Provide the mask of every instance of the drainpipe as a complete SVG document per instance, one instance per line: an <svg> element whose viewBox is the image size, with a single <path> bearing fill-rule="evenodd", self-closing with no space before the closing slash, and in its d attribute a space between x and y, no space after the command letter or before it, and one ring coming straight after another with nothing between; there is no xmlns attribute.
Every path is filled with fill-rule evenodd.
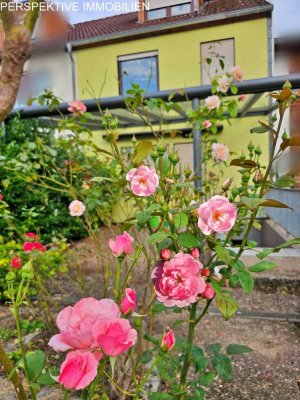
<svg viewBox="0 0 300 400"><path fill-rule="evenodd" d="M76 100L76 79L75 66L75 62L72 51L72 45L69 41L67 44L66 42L66 49L70 58L71 63L71 67L72 85L72 90L73 100Z"/></svg>

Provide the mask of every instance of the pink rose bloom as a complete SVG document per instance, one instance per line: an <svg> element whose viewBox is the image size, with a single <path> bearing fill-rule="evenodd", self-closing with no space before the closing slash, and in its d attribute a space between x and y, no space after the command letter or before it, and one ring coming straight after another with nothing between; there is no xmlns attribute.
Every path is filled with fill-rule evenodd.
<svg viewBox="0 0 300 400"><path fill-rule="evenodd" d="M50 339L49 344L55 351L65 351L71 349L86 349L95 348L92 331L96 321L106 319L114 319L119 317L120 313L118 305L112 299L105 299L99 300L92 298L85 298L76 303L74 306L69 306L62 310L58 315L56 322L61 333L55 335Z"/></svg>
<svg viewBox="0 0 300 400"><path fill-rule="evenodd" d="M215 294L215 292L211 285L212 284L207 283L206 286L205 291L200 295L204 298L208 299L208 300L213 298Z"/></svg>
<svg viewBox="0 0 300 400"><path fill-rule="evenodd" d="M223 196L216 195L206 202L201 205L198 210L199 219L198 220L198 225L200 229L205 235L209 235L214 232L218 232L222 233L227 232L232 229L235 223L237 216L237 210L235 205L229 202L227 198Z"/></svg>
<svg viewBox="0 0 300 400"><path fill-rule="evenodd" d="M247 95L243 94L239 96L239 100L243 102L246 101L247 97Z"/></svg>
<svg viewBox="0 0 300 400"><path fill-rule="evenodd" d="M78 390L83 389L89 385L95 378L97 374L98 362L95 356L90 352L83 352L76 350L78 351L72 351L68 353L65 360L61 366L60 371L59 379L59 383L67 389L73 389Z"/></svg>
<svg viewBox="0 0 300 400"><path fill-rule="evenodd" d="M122 300L121 303L121 310L122 314L126 315L127 314L132 313L136 311L136 301L137 303L136 296L136 291L130 288L127 288L125 291L125 295Z"/></svg>
<svg viewBox="0 0 300 400"><path fill-rule="evenodd" d="M34 250L44 252L46 251L46 248L39 242L24 242L23 247L23 251L26 252L30 252Z"/></svg>
<svg viewBox="0 0 300 400"><path fill-rule="evenodd" d="M204 120L202 124L205 129L207 129L211 127L212 125L211 121L207 120Z"/></svg>
<svg viewBox="0 0 300 400"><path fill-rule="evenodd" d="M85 105L82 101L72 101L68 103L69 107L68 106L68 110L71 114L72 112L74 116L78 116L82 113L86 112L87 111L87 107Z"/></svg>
<svg viewBox="0 0 300 400"><path fill-rule="evenodd" d="M242 81L243 79L244 74L243 72L239 66L236 66L232 68L231 73L232 76L235 81Z"/></svg>
<svg viewBox="0 0 300 400"><path fill-rule="evenodd" d="M86 207L82 202L78 200L75 200L71 202L69 206L70 215L73 216L82 216L84 213L86 209Z"/></svg>
<svg viewBox="0 0 300 400"><path fill-rule="evenodd" d="M206 98L205 101L206 106L210 111L220 107L221 103L220 99L217 95L213 95Z"/></svg>
<svg viewBox="0 0 300 400"><path fill-rule="evenodd" d="M230 86L231 80L225 75L218 80L218 91L219 91L225 94L228 90Z"/></svg>
<svg viewBox="0 0 300 400"><path fill-rule="evenodd" d="M214 158L217 162L222 162L226 161L229 155L229 150L227 146L225 144L221 143L213 143L212 146L212 154Z"/></svg>
<svg viewBox="0 0 300 400"><path fill-rule="evenodd" d="M145 197L150 196L155 193L156 189L159 184L159 178L155 171L146 166L139 166L141 167L131 169L126 176L126 180L130 183L132 192L136 195L141 197Z"/></svg>
<svg viewBox="0 0 300 400"><path fill-rule="evenodd" d="M17 269L21 268L21 267L23 263L23 261L21 257L16 257L11 260L11 264L13 268Z"/></svg>
<svg viewBox="0 0 300 400"><path fill-rule="evenodd" d="M171 251L167 248L163 248L160 252L160 257L164 260L169 260L171 257Z"/></svg>
<svg viewBox="0 0 300 400"><path fill-rule="evenodd" d="M199 252L198 248L194 248L190 250L190 255L191 253L192 257L198 260L199 260L200 256L200 252Z"/></svg>
<svg viewBox="0 0 300 400"><path fill-rule="evenodd" d="M130 254L132 250L132 246L131 245L134 240L126 231L121 235L118 235L115 240L111 239L109 241L109 246L112 251L116 257L126 254Z"/></svg>
<svg viewBox="0 0 300 400"><path fill-rule="evenodd" d="M176 339L175 341L174 331L171 328L165 335L161 343L161 348L168 352L175 346Z"/></svg>
<svg viewBox="0 0 300 400"><path fill-rule="evenodd" d="M162 261L158 263L152 274L152 279L158 300L168 307L176 306L180 307L184 307L198 300L198 295L202 293L205 289L205 281L200 275L200 270L204 267L200 261L194 259L190 254L178 253L175 257L168 261Z"/></svg>
<svg viewBox="0 0 300 400"><path fill-rule="evenodd" d="M93 327L93 335L96 346L101 348L102 352L106 355L111 357L115 357L123 353L135 344L137 339L137 334L136 330L132 328L128 320L121 318L116 318L114 319L108 319L98 320Z"/></svg>
<svg viewBox="0 0 300 400"><path fill-rule="evenodd" d="M25 236L29 238L35 239L38 238L38 235L32 232L29 232L25 233Z"/></svg>

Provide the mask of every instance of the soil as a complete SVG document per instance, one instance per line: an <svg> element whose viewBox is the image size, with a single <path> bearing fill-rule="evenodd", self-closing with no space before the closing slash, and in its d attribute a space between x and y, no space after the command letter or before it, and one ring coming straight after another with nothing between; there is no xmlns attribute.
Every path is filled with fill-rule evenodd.
<svg viewBox="0 0 300 400"><path fill-rule="evenodd" d="M298 383L300 376L300 365L299 361L300 351L300 325L284 320L261 319L256 317L248 318L236 316L229 321L213 314L206 316L196 330L196 343L203 348L206 343L221 342L224 350L228 344L233 343L243 344L253 348L253 352L238 356L233 356L234 374L234 382L225 382L217 379L207 392L207 400L295 400L300 399L300 394ZM286 266L286 260L280 259L278 274L273 270L269 279L267 275L257 278L255 290L250 295L246 295L239 289L235 289L233 295L238 299L242 311L246 311L288 314L300 314L299 294L300 290L300 258L297 262L293 261L285 273L281 272ZM62 305L72 304L77 299L83 296L87 287L92 295L99 297L99 286L95 276L96 271L104 266L107 261L105 254L107 247L103 245L103 255L98 257L91 241L86 239L75 246L81 252L74 257L74 268L78 268L76 276L70 276L68 280L64 277L58 278L57 285L51 286L52 296L58 311ZM16 396L10 383L0 373L0 400L15 400ZM155 332L161 332L177 318L177 314L171 314L163 313L156 321L154 328ZM34 340L34 347L44 347L47 351L50 362L58 363L60 359L46 346L45 333ZM47 400L58 400L62 398L61 392L51 388L45 388L37 397ZM9 326L12 322L8 308L0 305L0 314L1 326ZM107 243L107 239L113 236L109 229L102 229L101 234L101 243ZM186 336L186 325L176 328L176 336ZM142 269L136 278L137 282L144 277L144 273ZM74 284L75 279L82 279L82 288ZM10 350L14 347L13 341L9 341L6 345ZM63 297L59 287L63 287L66 294ZM72 395L72 400L77 398Z"/></svg>

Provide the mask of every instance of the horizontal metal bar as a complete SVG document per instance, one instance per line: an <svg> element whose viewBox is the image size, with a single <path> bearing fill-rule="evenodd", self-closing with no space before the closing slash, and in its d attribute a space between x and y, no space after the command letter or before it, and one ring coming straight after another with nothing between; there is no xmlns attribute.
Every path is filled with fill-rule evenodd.
<svg viewBox="0 0 300 400"><path fill-rule="evenodd" d="M237 85L240 94L263 93L281 89L286 80L290 81L294 88L300 88L300 74L292 74L292 75L272 77L248 80L242 82L238 82ZM167 101L171 93L173 94L172 101L179 102L183 102L187 99L192 100L198 98L203 99L211 94L212 86L210 85L202 85L204 86L190 87L186 88L183 95L174 89L154 92L146 95L144 99L157 98L161 98ZM114 97L109 97L97 100L93 99L83 101L90 113L98 110L98 104L99 102L103 110L107 108L111 110L121 108L125 108L125 97L121 96ZM58 115L57 109L50 111L46 106L32 106L21 109L16 109L10 114L8 118L11 118L19 114L21 118L33 118L37 117ZM68 107L68 103L61 103L58 108L61 114L69 114Z"/></svg>

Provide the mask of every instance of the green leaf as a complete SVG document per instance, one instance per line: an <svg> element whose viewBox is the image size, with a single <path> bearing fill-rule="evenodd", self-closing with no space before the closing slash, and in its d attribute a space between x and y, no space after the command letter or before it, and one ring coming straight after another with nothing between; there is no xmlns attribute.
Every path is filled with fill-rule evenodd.
<svg viewBox="0 0 300 400"><path fill-rule="evenodd" d="M194 236L188 233L183 233L178 235L178 241L180 245L180 246L184 247L189 248L199 247L200 243L200 240Z"/></svg>
<svg viewBox="0 0 300 400"><path fill-rule="evenodd" d="M146 364L150 362L153 356L153 352L150 350L148 350L144 352L141 356L138 361L138 363Z"/></svg>
<svg viewBox="0 0 300 400"><path fill-rule="evenodd" d="M151 245L155 244L159 242L168 237L168 234L162 231L152 234L147 240L148 244Z"/></svg>
<svg viewBox="0 0 300 400"><path fill-rule="evenodd" d="M195 365L195 371L198 372L204 371L208 366L209 364L209 358L205 356L200 356L196 358L194 363Z"/></svg>
<svg viewBox="0 0 300 400"><path fill-rule="evenodd" d="M159 359L156 365L158 370L159 375L161 379L170 383L176 383L177 379L177 374L179 367L179 363L177 359L176 359L168 353L167 354L160 358Z"/></svg>
<svg viewBox="0 0 300 400"><path fill-rule="evenodd" d="M271 261L261 261L256 264L248 268L248 270L255 273L259 273L264 271L267 270L271 270L275 268L277 264Z"/></svg>
<svg viewBox="0 0 300 400"><path fill-rule="evenodd" d="M226 265L230 264L231 260L232 260L231 257L229 250L224 247L223 246L221 243L218 243L215 249L217 255L219 259L225 263Z"/></svg>
<svg viewBox="0 0 300 400"><path fill-rule="evenodd" d="M238 271L243 271L245 266L244 267L244 263L240 260L233 260L230 262L230 266L234 269Z"/></svg>
<svg viewBox="0 0 300 400"><path fill-rule="evenodd" d="M207 352L212 353L220 353L222 346L220 343L212 343L214 344L210 344L206 346L206 348Z"/></svg>
<svg viewBox="0 0 300 400"><path fill-rule="evenodd" d="M257 165L256 162L250 159L245 159L247 160L241 159L234 159L230 161L230 166L238 166L244 168L251 169L255 167Z"/></svg>
<svg viewBox="0 0 300 400"><path fill-rule="evenodd" d="M248 294L252 292L254 287L254 281L252 275L247 271L246 270L238 272L238 275L239 281L244 291L244 292Z"/></svg>
<svg viewBox="0 0 300 400"><path fill-rule="evenodd" d="M152 305L151 309L151 313L152 315L156 315L161 313L164 312L170 308L167 308L164 304L160 303L156 303Z"/></svg>
<svg viewBox="0 0 300 400"><path fill-rule="evenodd" d="M53 379L50 373L48 372L47 372L40 375L39 376L36 382L41 385L52 385L57 383L57 381Z"/></svg>
<svg viewBox="0 0 300 400"><path fill-rule="evenodd" d="M216 376L215 372L211 371L207 372L206 372L201 375L199 381L200 385L205 386L210 386L211 384L214 380Z"/></svg>
<svg viewBox="0 0 300 400"><path fill-rule="evenodd" d="M265 199L257 198L251 198L244 196L241 197L241 202L248 208L252 210L257 208L261 205L266 201Z"/></svg>
<svg viewBox="0 0 300 400"><path fill-rule="evenodd" d="M272 129L265 126L257 126L259 127L255 127L251 129L250 128L250 133L257 133L259 134L268 132Z"/></svg>
<svg viewBox="0 0 300 400"><path fill-rule="evenodd" d="M227 354L237 355L240 354L251 352L254 350L249 347L244 345L234 344L229 344L226 350Z"/></svg>
<svg viewBox="0 0 300 400"><path fill-rule="evenodd" d="M113 179L106 177L95 177L91 179L90 182L95 182L100 183L104 181L115 182Z"/></svg>
<svg viewBox="0 0 300 400"><path fill-rule="evenodd" d="M292 239L278 246L272 251L277 252L278 252L282 249L288 247L296 245L299 245L300 243L300 238L296 238Z"/></svg>
<svg viewBox="0 0 300 400"><path fill-rule="evenodd" d="M232 93L233 95L234 93L234 95L238 93L238 89L237 86L233 85L232 84L230 88Z"/></svg>
<svg viewBox="0 0 300 400"><path fill-rule="evenodd" d="M218 308L221 313L225 319L225 320L229 320L237 311L238 309L238 305L236 300L226 293L217 293L215 297L215 301Z"/></svg>
<svg viewBox="0 0 300 400"><path fill-rule="evenodd" d="M37 379L42 372L44 368L46 359L45 353L43 351L39 350L35 350L27 353L26 356L27 365L28 369L28 373L29 377L32 382L36 382Z"/></svg>
<svg viewBox="0 0 300 400"><path fill-rule="evenodd" d="M151 141L149 140L143 140L139 142L138 142L136 146L135 147L135 153L132 160L133 163L136 164L140 163L142 161L149 155L153 148L153 145Z"/></svg>
<svg viewBox="0 0 300 400"><path fill-rule="evenodd" d="M276 187L281 188L293 187L295 184L295 180L293 177L286 175L279 177L274 183L273 185Z"/></svg>
<svg viewBox="0 0 300 400"><path fill-rule="evenodd" d="M187 348L187 343L186 339L180 337L176 337L176 340L175 349L180 352L185 352Z"/></svg>
<svg viewBox="0 0 300 400"><path fill-rule="evenodd" d="M141 226L145 225L151 217L151 211L147 210L148 211L140 211L135 214L137 215L135 215L138 222Z"/></svg>
<svg viewBox="0 0 300 400"><path fill-rule="evenodd" d="M265 199L262 205L266 207L279 208L285 208L293 210L292 209L292 208L285 204L277 200L271 199L267 199L266 201Z"/></svg>
<svg viewBox="0 0 300 400"><path fill-rule="evenodd" d="M227 381L233 380L232 379L233 375L233 371L231 361L226 355L222 354L216 354L216 355L212 357L212 363L216 371L221 378Z"/></svg>
<svg viewBox="0 0 300 400"><path fill-rule="evenodd" d="M176 214L174 218L174 225L176 230L179 230L187 227L188 223L188 218L186 214L182 213L178 214Z"/></svg>
<svg viewBox="0 0 300 400"><path fill-rule="evenodd" d="M261 252L256 254L256 257L262 260L263 259L269 255L273 252L273 249L267 248L265 249Z"/></svg>
<svg viewBox="0 0 300 400"><path fill-rule="evenodd" d="M160 251L164 248L170 248L172 246L173 242L174 241L170 238L167 238L163 240L158 244L158 251Z"/></svg>

